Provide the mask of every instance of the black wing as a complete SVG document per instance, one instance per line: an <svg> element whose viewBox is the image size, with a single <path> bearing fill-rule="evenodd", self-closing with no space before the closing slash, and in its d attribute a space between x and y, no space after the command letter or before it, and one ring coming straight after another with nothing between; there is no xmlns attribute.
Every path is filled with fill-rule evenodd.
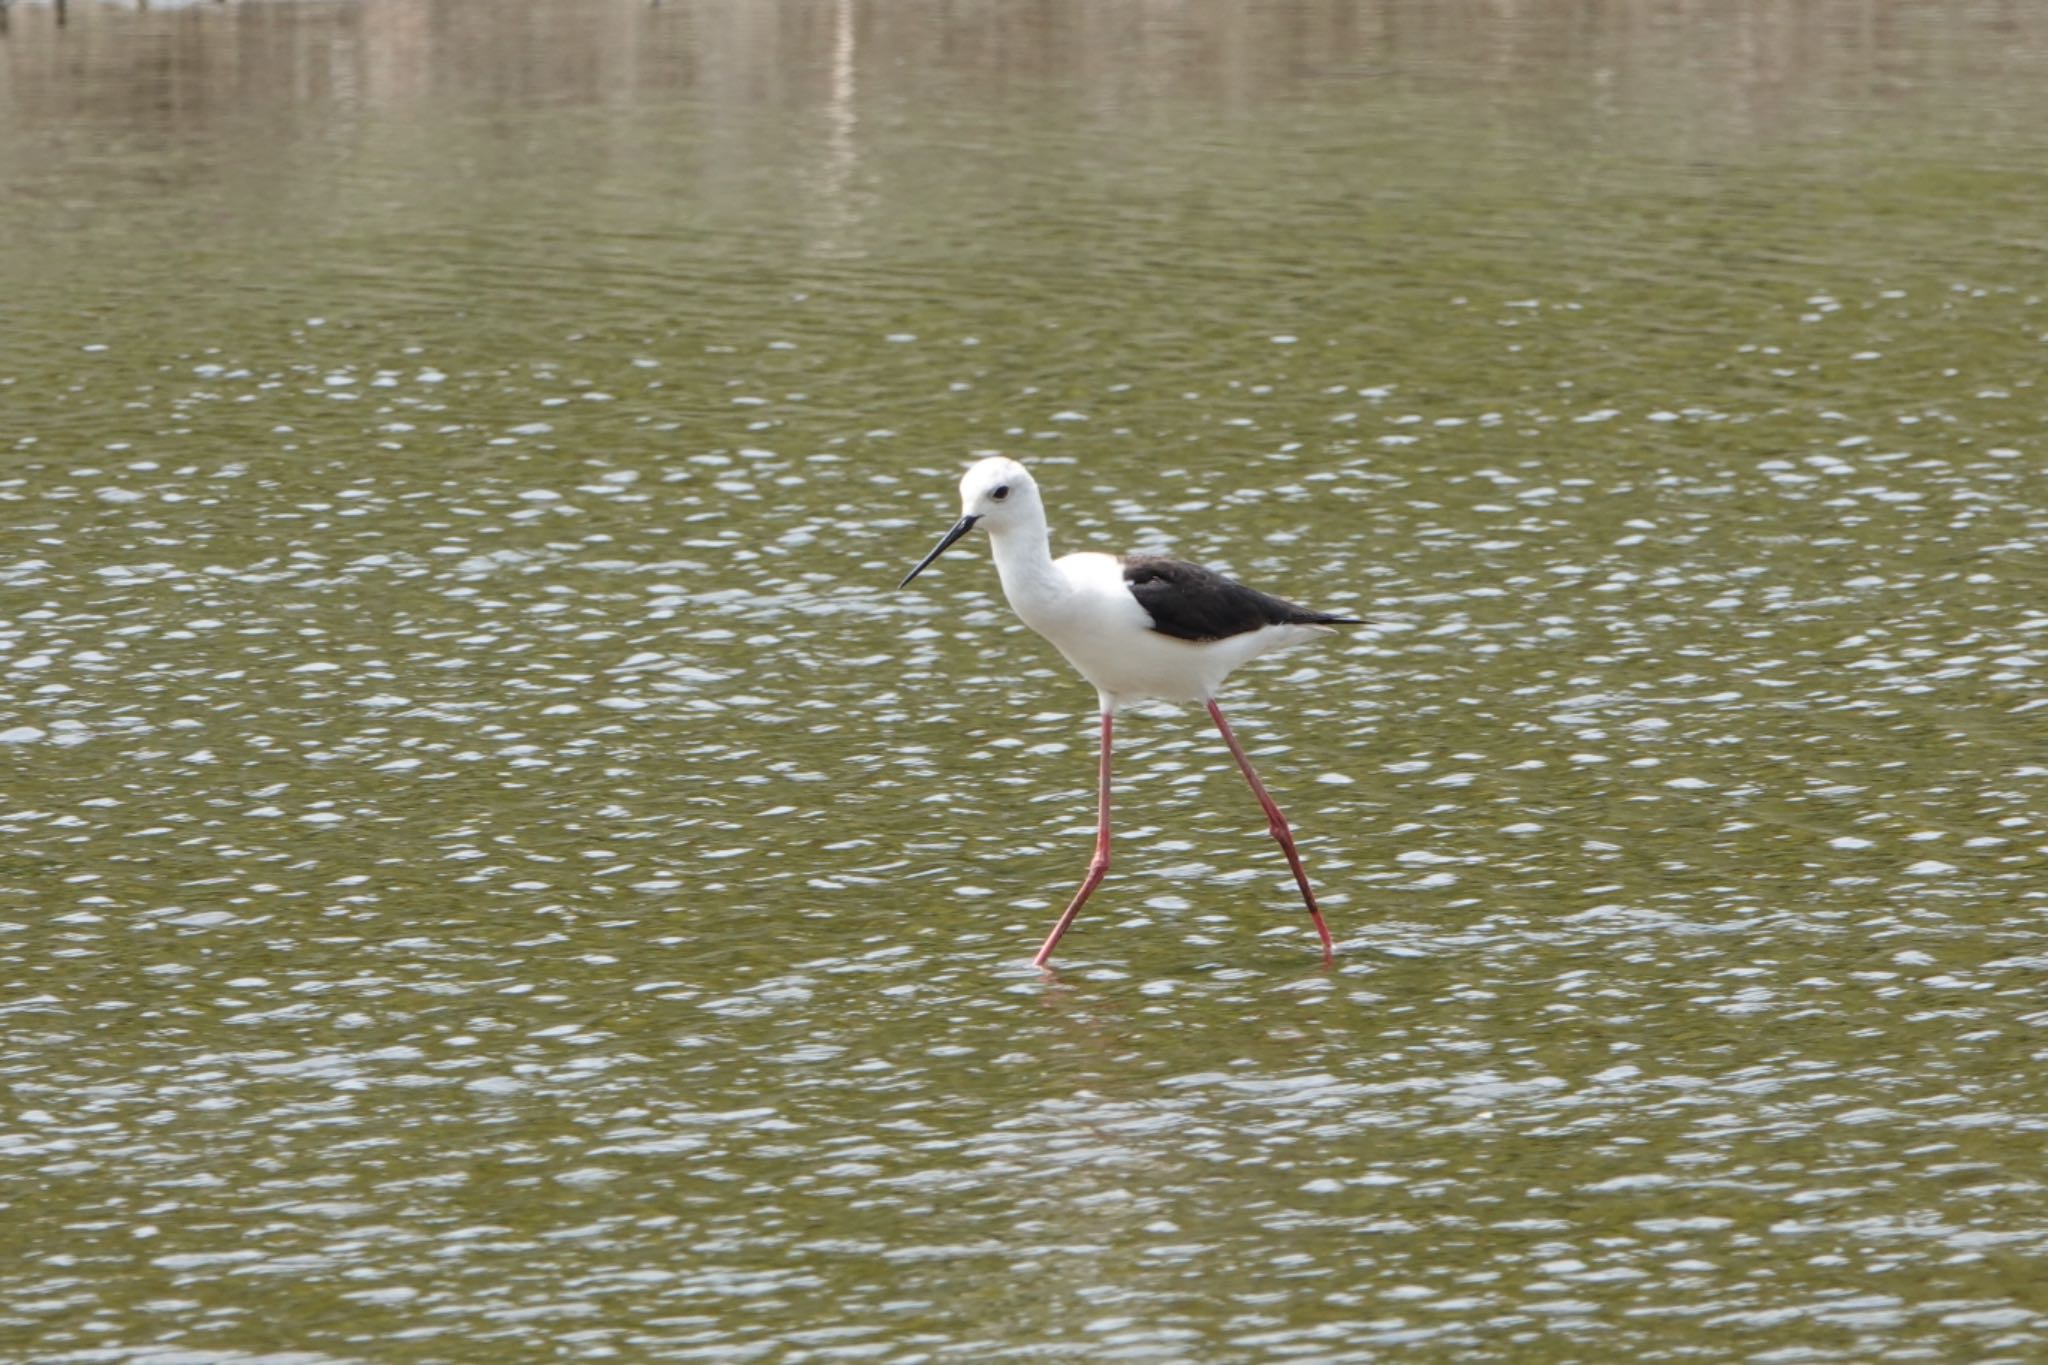
<svg viewBox="0 0 2048 1365"><path fill-rule="evenodd" d="M1129 591L1151 617L1155 631L1183 640L1197 642L1214 641L1276 625L1317 625L1362 624L1358 620L1305 608L1248 587L1210 569L1161 556L1131 555L1123 559L1123 576Z"/></svg>

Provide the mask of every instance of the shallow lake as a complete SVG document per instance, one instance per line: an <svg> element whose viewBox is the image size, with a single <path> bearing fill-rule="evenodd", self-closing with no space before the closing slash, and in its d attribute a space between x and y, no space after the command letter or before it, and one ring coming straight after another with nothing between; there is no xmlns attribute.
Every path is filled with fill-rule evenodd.
<svg viewBox="0 0 2048 1365"><path fill-rule="evenodd" d="M996 0L345 1L0 9L0 1355L50 1362L617 1360L2038 1360L2048 1353L2048 393L2048 12L2011 3ZM1083 871L1093 829L1094 693L1008 613L979 539L893 589L955 515L959 469L990 449L1030 461L1053 512L1055 547L1171 551L1369 625L1238 673L1224 700L1298 836L1341 948L1329 973L1259 811L1198 708L1144 710L1119 726L1116 864L1046 976L1028 958Z"/></svg>

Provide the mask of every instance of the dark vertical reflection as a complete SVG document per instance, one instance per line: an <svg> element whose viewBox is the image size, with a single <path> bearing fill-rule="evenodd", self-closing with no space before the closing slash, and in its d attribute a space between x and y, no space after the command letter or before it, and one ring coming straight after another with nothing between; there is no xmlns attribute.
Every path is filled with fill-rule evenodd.
<svg viewBox="0 0 2048 1365"><path fill-rule="evenodd" d="M87 98L100 113L149 123L163 114L151 85L173 80L185 86L181 115L198 121L260 101L291 105L330 98L341 66L356 67L348 83L375 110L439 96L598 105L693 92L730 107L822 105L834 99L835 63L851 32L858 39L864 83L878 95L971 88L986 96L1054 83L1095 116L1112 117L1136 98L1195 97L1229 106L1284 99L1387 76L1611 84L1619 95L1712 89L1719 116L1766 128L1789 107L1821 96L1883 98L1929 79L2019 80L2040 73L2046 18L2037 11L1980 5L1941 9L1881 0L1754 0L1730 6L1679 3L1419 3L1415 0L1292 0L1250 12L1222 0L1114 5L1052 0L1026 4L855 1L850 12L828 3L746 4L733 0L506 7L483 0L356 0L350 3L95 9L62 64L46 51L48 25L18 24L9 101L24 117ZM138 86L122 79L145 53L162 74ZM63 24L70 14L62 0L50 12ZM1998 43L1975 40L1994 27Z"/></svg>

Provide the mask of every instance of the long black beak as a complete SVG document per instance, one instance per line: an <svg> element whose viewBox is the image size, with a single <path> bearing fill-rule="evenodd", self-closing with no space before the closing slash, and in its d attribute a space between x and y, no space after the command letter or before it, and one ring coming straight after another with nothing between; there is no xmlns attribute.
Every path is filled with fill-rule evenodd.
<svg viewBox="0 0 2048 1365"><path fill-rule="evenodd" d="M971 530L979 519L975 515L966 515L956 522L937 544L899 584L899 590L906 586L947 549Z"/></svg>

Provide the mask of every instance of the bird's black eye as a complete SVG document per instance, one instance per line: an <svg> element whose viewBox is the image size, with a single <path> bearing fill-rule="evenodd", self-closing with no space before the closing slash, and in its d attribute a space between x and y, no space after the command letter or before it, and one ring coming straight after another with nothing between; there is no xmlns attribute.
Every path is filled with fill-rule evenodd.
<svg viewBox="0 0 2048 1365"><path fill-rule="evenodd" d="M1006 499L1009 494L1010 490L1008 485L999 485L992 492L993 499L997 501L1002 501Z"/></svg>

